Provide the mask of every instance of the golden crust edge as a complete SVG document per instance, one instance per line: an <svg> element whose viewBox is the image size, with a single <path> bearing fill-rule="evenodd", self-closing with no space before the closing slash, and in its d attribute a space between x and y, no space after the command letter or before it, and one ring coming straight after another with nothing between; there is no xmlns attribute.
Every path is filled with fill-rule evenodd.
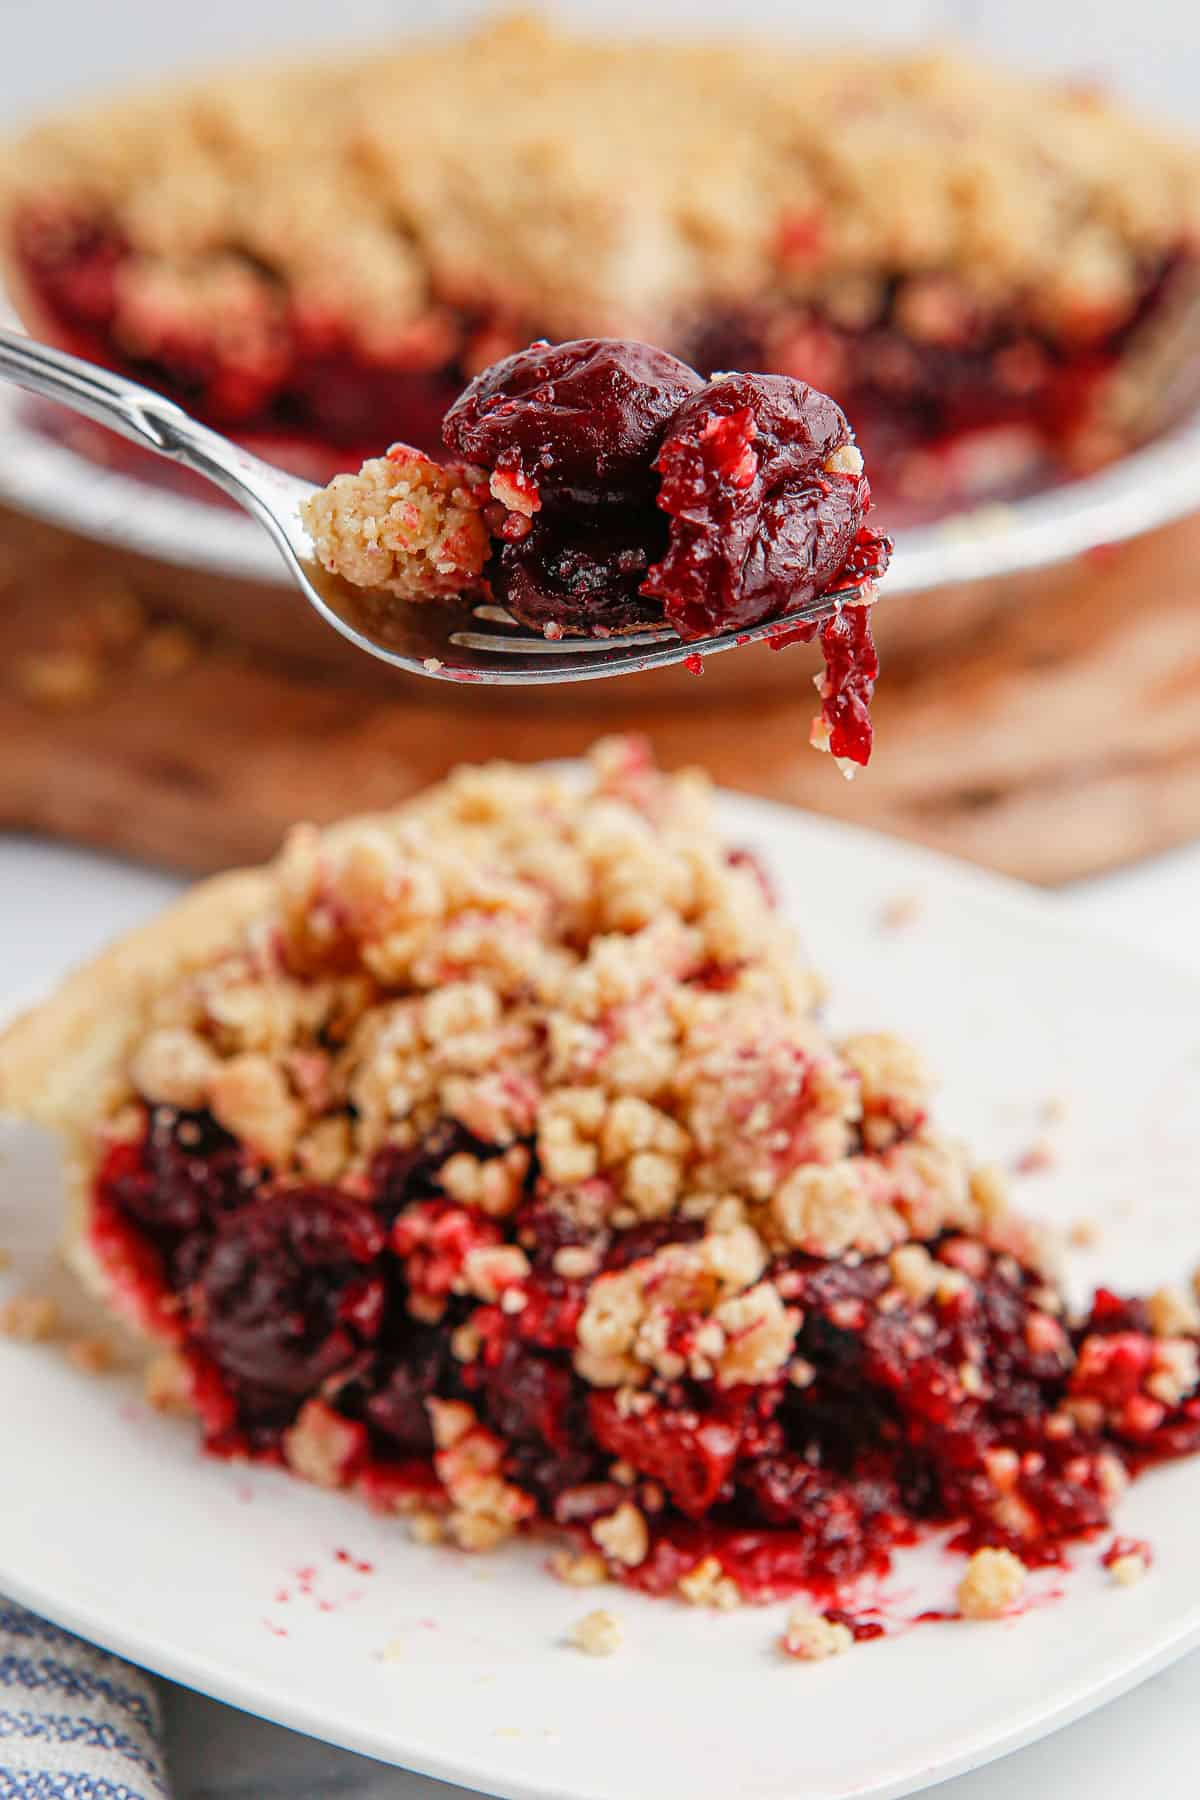
<svg viewBox="0 0 1200 1800"><path fill-rule="evenodd" d="M147 923L133 930L69 974L53 994L25 1010L0 1033L0 1113L28 1119L71 1136L86 1132L96 1119L96 1098L141 1025L147 1003L168 979L198 964L227 944L270 902L271 880L269 868L233 871L201 882Z"/></svg>
<svg viewBox="0 0 1200 1800"><path fill-rule="evenodd" d="M135 1327L145 1332L145 1322L131 1313L89 1245L86 1228L87 1198L95 1160L94 1128L108 1109L107 1096L119 1097L121 1063L141 1028L148 1003L167 981L202 963L226 945L267 906L273 888L269 867L236 871L211 878L71 972L51 995L19 1014L0 1034L0 1114L26 1120L55 1132L61 1140L64 1193L61 1254L84 1284Z"/></svg>

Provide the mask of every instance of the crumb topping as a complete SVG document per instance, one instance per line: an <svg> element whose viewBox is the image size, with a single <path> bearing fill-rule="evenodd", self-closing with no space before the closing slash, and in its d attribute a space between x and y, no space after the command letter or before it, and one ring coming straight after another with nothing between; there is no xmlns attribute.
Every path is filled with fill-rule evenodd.
<svg viewBox="0 0 1200 1800"><path fill-rule="evenodd" d="M814 1017L821 988L748 866L729 859L711 831L708 789L700 777L653 774L636 744L610 743L598 749L587 790L549 773L504 767L463 771L408 809L321 832L299 827L275 867L273 906L237 946L154 997L112 1113L131 1096L166 1107L207 1108L283 1177L353 1180L380 1150L414 1145L443 1118L457 1121L489 1152L455 1151L440 1170L446 1194L497 1219L511 1213L523 1191L532 1143L544 1197L583 1228L620 1230L678 1215L706 1223L698 1245L672 1245L597 1283L579 1334L583 1354L609 1360L613 1386L680 1354L670 1335L671 1295L703 1308L711 1329L687 1351L736 1379L763 1379L786 1359L791 1334L776 1295L756 1286L772 1247L826 1254L881 1249L981 1220L964 1155L925 1122L928 1082L911 1051L883 1036L834 1043ZM490 1298L523 1277L520 1252L479 1249L455 1276L454 1291Z"/></svg>
<svg viewBox="0 0 1200 1800"><path fill-rule="evenodd" d="M551 1556L550 1565L553 1574L566 1585L584 1587L603 1585L608 1581L608 1566L604 1557L597 1552L584 1551L577 1553L561 1548Z"/></svg>
<svg viewBox="0 0 1200 1800"><path fill-rule="evenodd" d="M678 1592L689 1604L725 1611L732 1610L740 1606L742 1598L737 1584L726 1574L719 1559L711 1553L695 1564L677 1583Z"/></svg>
<svg viewBox="0 0 1200 1800"><path fill-rule="evenodd" d="M143 1391L147 1404L157 1411L187 1416L194 1411L194 1385L191 1372L184 1358L172 1350L156 1355L146 1366L143 1379Z"/></svg>
<svg viewBox="0 0 1200 1800"><path fill-rule="evenodd" d="M366 461L357 474L340 474L301 505L301 513L322 566L357 587L383 591L412 602L478 591L491 543L485 515L489 510L504 518L503 508L490 501L486 474L467 465L443 465L407 445L395 444L385 456Z"/></svg>
<svg viewBox="0 0 1200 1800"><path fill-rule="evenodd" d="M611 1516L597 1521L593 1526L591 1536L608 1558L626 1567L633 1568L645 1560L649 1546L649 1534L644 1516L634 1504L625 1501Z"/></svg>
<svg viewBox="0 0 1200 1800"><path fill-rule="evenodd" d="M1157 1338L1169 1338L1200 1334L1200 1305L1192 1295L1175 1286L1168 1285L1159 1288L1148 1298L1147 1307L1151 1329Z"/></svg>
<svg viewBox="0 0 1200 1800"><path fill-rule="evenodd" d="M417 1507L410 1515L407 1522L409 1534L414 1541L424 1546L431 1546L444 1542L446 1534L446 1524L442 1515L431 1508L423 1508Z"/></svg>

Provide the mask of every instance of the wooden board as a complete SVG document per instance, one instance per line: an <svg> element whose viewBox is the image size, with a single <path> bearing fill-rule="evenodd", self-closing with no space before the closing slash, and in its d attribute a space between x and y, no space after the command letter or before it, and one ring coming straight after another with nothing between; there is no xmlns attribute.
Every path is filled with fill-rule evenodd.
<svg viewBox="0 0 1200 1800"><path fill-rule="evenodd" d="M476 691L379 678L378 669L349 657L333 669L242 645L228 632L177 624L185 580L131 564L46 526L0 512L0 825L52 833L194 872L269 853L292 820L390 804L464 759L572 755L605 730L644 730L667 766L702 761L720 782L903 835L1040 882L1055 883L1114 866L1200 835L1200 519L1072 567L1022 595L973 612L973 629L941 652L891 656L878 695L876 761L851 785L806 745L813 696L800 660L794 681L747 693L727 657L717 681L657 677L562 691L553 707L536 698L497 707Z"/></svg>

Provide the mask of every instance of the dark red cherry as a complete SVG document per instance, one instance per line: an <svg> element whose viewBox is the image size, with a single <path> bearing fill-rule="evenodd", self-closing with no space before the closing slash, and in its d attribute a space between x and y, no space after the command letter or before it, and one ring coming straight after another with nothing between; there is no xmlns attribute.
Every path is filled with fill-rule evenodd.
<svg viewBox="0 0 1200 1800"><path fill-rule="evenodd" d="M750 626L787 611L832 586L846 562L870 502L869 485L859 466L844 472L827 466L834 453L853 443L846 419L833 400L804 383L784 376L745 374L716 379L681 405L662 442L655 465L661 479L658 503L671 520L669 549L643 582L642 593L660 598L666 618L686 640Z"/></svg>
<svg viewBox="0 0 1200 1800"><path fill-rule="evenodd" d="M502 544L488 563L488 576L494 597L522 623L540 631L548 622L578 632L621 631L658 619L659 608L639 592L650 565L666 544L665 519L650 502L630 503L622 507L580 506L571 509L538 511L520 542Z"/></svg>
<svg viewBox="0 0 1200 1800"><path fill-rule="evenodd" d="M345 1366L379 1333L385 1296L378 1269L387 1234L369 1205L334 1188L283 1189L221 1218L211 1242L198 1256L187 1298L193 1333L227 1378L254 1390L299 1398L314 1393L328 1377Z"/></svg>
<svg viewBox="0 0 1200 1800"><path fill-rule="evenodd" d="M651 461L666 428L681 402L704 385L701 377L681 360L647 344L617 339L581 339L553 346L541 341L502 360L477 376L447 413L443 427L444 444L456 455L494 470L517 473L536 490L542 505L566 497L596 503L623 500L631 490L645 492L652 486Z"/></svg>

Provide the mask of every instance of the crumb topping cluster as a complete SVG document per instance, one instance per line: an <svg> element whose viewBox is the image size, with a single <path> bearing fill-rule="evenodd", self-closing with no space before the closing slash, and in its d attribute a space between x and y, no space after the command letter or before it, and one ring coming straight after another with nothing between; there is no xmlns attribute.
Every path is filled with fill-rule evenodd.
<svg viewBox="0 0 1200 1800"><path fill-rule="evenodd" d="M595 1282L579 1325L579 1362L593 1382L615 1386L687 1367L728 1382L765 1379L786 1362L795 1324L775 1288L760 1279L774 1253L878 1253L947 1228L1007 1230L984 1174L927 1122L928 1079L914 1051L884 1034L832 1040L815 1015L822 989L769 900L753 861L731 856L711 831L708 786L698 775L658 776L636 743L615 740L594 752L589 790L537 769L465 770L402 812L324 831L297 829L276 866L274 908L228 953L157 996L128 1066L131 1093L150 1104L205 1111L282 1177L354 1184L381 1150L415 1148L446 1119L464 1128L476 1148L449 1153L437 1174L449 1199L501 1224L523 1199L532 1155L541 1198L581 1239L558 1251L564 1273L590 1274L589 1241L673 1218L695 1223L695 1242L670 1244ZM454 1291L491 1302L528 1272L521 1246L497 1241L467 1246L447 1281L443 1223L407 1214L410 1256L428 1239L428 1280L415 1279L414 1305L433 1319ZM686 1343L672 1329L682 1314L697 1320Z"/></svg>
<svg viewBox="0 0 1200 1800"><path fill-rule="evenodd" d="M1086 341L1126 311L1146 265L1196 230L1197 158L1085 86L1036 84L950 52L814 54L807 50L585 40L515 16L461 37L418 41L337 62L233 75L165 90L39 128L19 147L10 182L20 204L60 203L59 220L99 214L135 253L119 271L115 334L133 356L152 352L165 331L179 344L215 330L260 377L288 331L298 329L316 346L348 325L364 355L397 364L438 362L443 302L492 300L496 314L463 358L468 371L495 358L497 320L509 315L559 337L600 330L662 339L664 318L681 319L701 300L772 292L817 299L834 319L870 321L898 275L897 315L917 340L954 340L971 309L1032 308L1050 334Z"/></svg>
<svg viewBox="0 0 1200 1800"><path fill-rule="evenodd" d="M417 602L477 592L491 548L488 519L489 508L502 523L505 509L490 498L486 473L466 465L443 465L407 445L394 444L385 456L368 460L357 474L342 474L304 503L303 513L321 564L356 587L389 592L403 599Z"/></svg>

